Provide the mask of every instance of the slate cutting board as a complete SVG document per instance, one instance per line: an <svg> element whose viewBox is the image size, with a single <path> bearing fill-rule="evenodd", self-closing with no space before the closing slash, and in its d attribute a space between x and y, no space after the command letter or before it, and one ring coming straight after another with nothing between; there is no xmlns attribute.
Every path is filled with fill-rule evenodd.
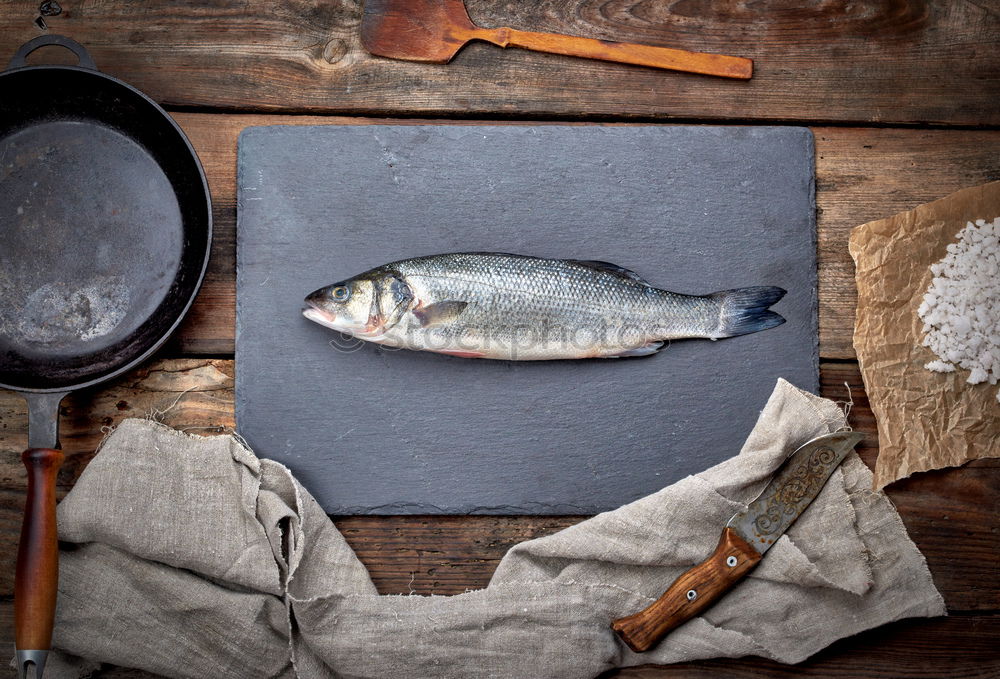
<svg viewBox="0 0 1000 679"><path fill-rule="evenodd" d="M779 377L816 392L818 385L813 138L808 129L787 127L397 126L249 127L239 139L236 382L237 428L259 455L286 463L331 514L486 513L589 514L617 507L736 454ZM452 251L501 251L549 257L607 260L631 268L660 288L694 294L750 285L778 285L790 291L775 307L789 322L773 330L721 341L678 341L651 358L516 363L474 360L355 344L301 317L302 298L310 291L394 259Z"/></svg>

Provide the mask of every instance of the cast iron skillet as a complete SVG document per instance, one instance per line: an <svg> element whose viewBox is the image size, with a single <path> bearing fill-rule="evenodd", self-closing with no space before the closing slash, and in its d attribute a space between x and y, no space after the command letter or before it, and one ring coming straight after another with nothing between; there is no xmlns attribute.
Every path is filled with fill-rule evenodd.
<svg viewBox="0 0 1000 679"><path fill-rule="evenodd" d="M178 126L155 102L125 83L99 72L84 47L66 37L47 34L23 44L0 77L0 220L0 387L22 391L29 405L29 446L22 458L28 470L28 491L18 555L15 588L15 630L20 675L25 676L32 664L40 677L52 634L57 578L55 482L62 455L58 450L58 404L71 390L92 386L123 373L151 355L179 324L199 289L208 260L211 241L211 202L206 179L194 150ZM26 66L26 56L43 45L59 45L75 52L78 66Z"/></svg>

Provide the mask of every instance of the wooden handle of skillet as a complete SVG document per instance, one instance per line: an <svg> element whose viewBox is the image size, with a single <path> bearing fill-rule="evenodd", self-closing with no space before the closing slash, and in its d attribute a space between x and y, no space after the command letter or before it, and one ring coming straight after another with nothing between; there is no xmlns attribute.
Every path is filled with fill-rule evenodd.
<svg viewBox="0 0 1000 679"><path fill-rule="evenodd" d="M28 489L17 559L15 581L15 642L18 650L46 650L50 648L54 618L58 577L58 557L56 515L56 477L64 455L58 450L42 448L30 448L21 456L28 472Z"/></svg>
<svg viewBox="0 0 1000 679"><path fill-rule="evenodd" d="M482 29L474 36L504 47L513 46L535 51L587 58L738 79L748 79L752 77L753 63L750 59L717 54L702 53L670 48L607 41L549 33L526 32L508 28Z"/></svg>
<svg viewBox="0 0 1000 679"><path fill-rule="evenodd" d="M762 557L752 546L727 526L723 532L717 547L713 554L703 562L682 574L657 601L638 613L614 621L611 627L631 649L637 652L645 652L658 643L668 632L701 613L708 608L755 567Z"/></svg>

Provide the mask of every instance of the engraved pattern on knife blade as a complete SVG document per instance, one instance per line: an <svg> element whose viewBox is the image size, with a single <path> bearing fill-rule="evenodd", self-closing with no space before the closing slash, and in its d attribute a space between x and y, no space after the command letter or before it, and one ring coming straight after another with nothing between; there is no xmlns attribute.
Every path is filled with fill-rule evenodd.
<svg viewBox="0 0 1000 679"><path fill-rule="evenodd" d="M814 497L825 483L828 476L829 466L838 456L833 449L825 446L816 450L792 471L775 494L768 498L762 514L755 519L754 526L758 537L767 536L784 531L784 519L801 511L800 503L806 498Z"/></svg>
<svg viewBox="0 0 1000 679"><path fill-rule="evenodd" d="M767 551L819 494L831 475L846 455L863 439L863 435L853 432L841 431L819 437L807 442L790 456L758 497L749 503L745 510L734 515L727 524L761 554Z"/></svg>

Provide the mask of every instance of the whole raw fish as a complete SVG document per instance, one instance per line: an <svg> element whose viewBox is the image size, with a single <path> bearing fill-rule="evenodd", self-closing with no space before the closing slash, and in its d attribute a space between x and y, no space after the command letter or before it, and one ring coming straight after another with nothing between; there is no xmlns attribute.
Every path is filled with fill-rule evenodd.
<svg viewBox="0 0 1000 679"><path fill-rule="evenodd" d="M631 271L607 262L547 259L499 253L454 253L414 258L390 263L318 290L306 297L305 318L364 340L389 346L475 358L531 360L640 356L656 353L668 340L686 338L721 339L755 332L779 325L786 319L767 309L786 293L779 287L747 287L694 297L657 289Z"/></svg>

